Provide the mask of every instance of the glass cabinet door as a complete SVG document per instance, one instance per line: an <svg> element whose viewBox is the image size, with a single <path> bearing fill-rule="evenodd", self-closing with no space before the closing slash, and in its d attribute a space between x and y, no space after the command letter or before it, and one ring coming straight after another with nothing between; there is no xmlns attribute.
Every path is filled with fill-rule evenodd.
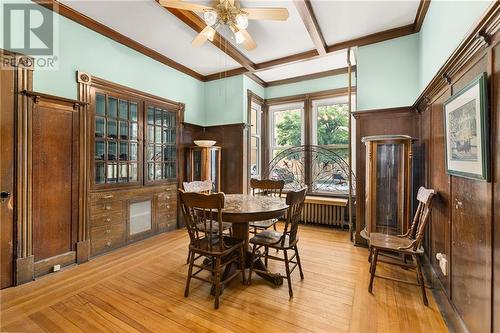
<svg viewBox="0 0 500 333"><path fill-rule="evenodd" d="M218 192L220 191L219 186L219 182L220 182L219 178L220 170L219 171L220 166L218 162L220 159L220 150L216 149L211 149L210 152L210 174L212 182L212 191L214 192Z"/></svg>
<svg viewBox="0 0 500 333"><path fill-rule="evenodd" d="M176 126L176 112L153 106L148 106L146 117L146 178L148 182L160 181L161 180L175 179L177 175Z"/></svg>
<svg viewBox="0 0 500 333"><path fill-rule="evenodd" d="M96 93L95 98L94 143L94 182L96 185L120 183L134 183L138 181L138 132L137 132L139 120L138 116L139 112L139 107L137 102L102 93Z"/></svg>
<svg viewBox="0 0 500 333"><path fill-rule="evenodd" d="M397 234L402 232L403 215L402 215L404 202L403 197L403 189L405 188L404 165L404 144L388 143L386 144L376 144L376 170L375 207L375 220L376 232L392 234Z"/></svg>

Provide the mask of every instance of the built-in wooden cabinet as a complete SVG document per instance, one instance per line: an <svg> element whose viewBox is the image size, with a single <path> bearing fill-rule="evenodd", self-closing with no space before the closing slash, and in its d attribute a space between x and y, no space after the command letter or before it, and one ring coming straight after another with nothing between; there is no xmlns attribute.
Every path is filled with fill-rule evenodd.
<svg viewBox="0 0 500 333"><path fill-rule="evenodd" d="M177 225L177 194L179 171L179 151L180 125L183 119L183 104L170 101L96 78L84 73L78 72L81 96L89 102L87 125L88 160L87 185L88 191L86 217L88 224L89 254L95 256L148 237L158 233L175 229Z"/></svg>
<svg viewBox="0 0 500 333"><path fill-rule="evenodd" d="M173 230L177 227L177 184L169 184L171 185L144 187L133 189L124 189L101 191L97 191L90 194L89 208L91 257L120 247L128 243L146 238L156 233Z"/></svg>
<svg viewBox="0 0 500 333"><path fill-rule="evenodd" d="M363 137L361 141L366 145L366 160L365 219L366 225L362 237L368 237L371 232L383 233L396 235L404 233L409 226L411 210L413 150L412 146L414 139L406 135L381 135L375 136Z"/></svg>
<svg viewBox="0 0 500 333"><path fill-rule="evenodd" d="M188 181L201 181L210 180L212 183L212 191L217 192L221 192L221 147L217 146L207 147L192 146L194 147L189 148L188 161Z"/></svg>

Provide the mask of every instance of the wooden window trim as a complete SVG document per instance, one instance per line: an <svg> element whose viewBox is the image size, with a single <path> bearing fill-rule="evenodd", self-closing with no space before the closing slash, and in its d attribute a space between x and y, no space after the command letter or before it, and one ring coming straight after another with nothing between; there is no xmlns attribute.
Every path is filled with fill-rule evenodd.
<svg viewBox="0 0 500 333"><path fill-rule="evenodd" d="M303 130L304 134L303 141L303 145L310 145L314 142L313 137L312 123L314 114L313 109L313 101L337 97L346 96L349 92L347 87L303 94L285 96L276 98L266 99L261 98L250 90L247 91L248 97L248 119L250 119L251 105L252 102L262 104L262 124L261 128L262 144L261 155L262 167L261 174L268 173L267 167L271 159L272 154L271 139L271 131L272 121L270 111L271 106L298 103L304 103L303 112ZM318 196L336 198L343 198L348 195L332 194L325 192L308 192L308 196ZM309 167L310 164L307 160L305 164L306 172L305 176L307 185L310 183L311 171ZM250 158L248 158L247 168L248 178L250 180ZM248 157L250 157L250 139L251 137L249 133L248 138ZM356 87L352 87L351 91L354 96L356 95Z"/></svg>

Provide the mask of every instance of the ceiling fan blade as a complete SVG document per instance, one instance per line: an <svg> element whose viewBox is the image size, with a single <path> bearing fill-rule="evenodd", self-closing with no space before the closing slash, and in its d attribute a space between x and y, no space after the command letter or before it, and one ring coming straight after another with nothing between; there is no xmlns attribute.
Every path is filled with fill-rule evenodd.
<svg viewBox="0 0 500 333"><path fill-rule="evenodd" d="M159 2L161 6L163 6L169 8L174 8L183 10L187 10L197 12L202 12L206 10L211 10L214 8L206 6L192 3L191 3L175 0L160 0Z"/></svg>
<svg viewBox="0 0 500 333"><path fill-rule="evenodd" d="M285 8L242 8L242 10L248 14L247 19L263 20L273 20L286 21L289 16L289 11Z"/></svg>
<svg viewBox="0 0 500 333"><path fill-rule="evenodd" d="M247 30L243 29L238 31L241 32L245 39L244 38L243 44L244 48L248 51L251 51L255 49L257 45L256 43L248 32Z"/></svg>
<svg viewBox="0 0 500 333"><path fill-rule="evenodd" d="M197 36L193 39L192 44L194 47L198 47L202 45L208 38L211 33L214 34L215 34L215 30L210 26L207 25Z"/></svg>

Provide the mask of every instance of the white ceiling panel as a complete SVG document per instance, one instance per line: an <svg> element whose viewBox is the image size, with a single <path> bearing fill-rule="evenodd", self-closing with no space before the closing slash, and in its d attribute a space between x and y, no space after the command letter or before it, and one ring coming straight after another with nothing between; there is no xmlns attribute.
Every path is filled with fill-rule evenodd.
<svg viewBox="0 0 500 333"><path fill-rule="evenodd" d="M347 51L344 50L330 54L324 57L320 57L310 60L288 65L285 65L271 69L254 73L262 79L267 82L278 80L286 79L299 76L321 72L341 68L347 67ZM351 64L355 66L355 58L353 53L351 53Z"/></svg>
<svg viewBox="0 0 500 333"><path fill-rule="evenodd" d="M326 43L330 45L390 29L414 23L414 21L420 0L408 0L400 1L391 0L377 1L352 1L320 0L311 0L313 9Z"/></svg>
<svg viewBox="0 0 500 333"><path fill-rule="evenodd" d="M194 48L191 44L192 39L196 36L196 32L159 5L153 0L112 1L108 0L61 0L62 3L151 49L201 74L205 75L241 67L238 63L209 42L198 48Z"/></svg>

